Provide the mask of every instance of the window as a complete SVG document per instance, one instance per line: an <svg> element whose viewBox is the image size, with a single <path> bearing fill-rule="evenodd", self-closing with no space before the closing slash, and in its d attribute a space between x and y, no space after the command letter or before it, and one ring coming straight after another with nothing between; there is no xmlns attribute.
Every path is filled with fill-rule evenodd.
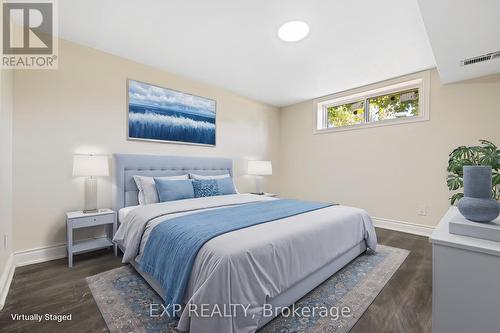
<svg viewBox="0 0 500 333"><path fill-rule="evenodd" d="M380 121L388 119L399 119L417 116L419 115L418 109L419 91L418 89L411 89L413 90L373 97L368 99L369 115L369 121Z"/></svg>
<svg viewBox="0 0 500 333"><path fill-rule="evenodd" d="M412 75L418 77L408 81L394 80L389 83L370 90L357 90L357 92L334 95L317 100L315 104L316 122L315 132L326 132L401 123L428 120L427 94L428 84L428 73Z"/></svg>
<svg viewBox="0 0 500 333"><path fill-rule="evenodd" d="M335 106L329 106L326 108L327 116L327 127L332 128L360 124L364 122L365 114L365 101L355 101L357 102L343 104Z"/></svg>

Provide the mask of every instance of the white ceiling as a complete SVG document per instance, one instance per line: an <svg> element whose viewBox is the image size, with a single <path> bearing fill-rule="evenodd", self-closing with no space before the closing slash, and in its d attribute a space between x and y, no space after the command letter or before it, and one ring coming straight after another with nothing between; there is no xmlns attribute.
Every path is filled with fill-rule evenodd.
<svg viewBox="0 0 500 333"><path fill-rule="evenodd" d="M418 0L427 32L433 49L441 81L445 83L458 81L500 72L500 58L495 59L489 62L479 63L467 66L460 66L460 61L469 58L479 56L483 54L500 51L500 0L465 1L449 0Z"/></svg>
<svg viewBox="0 0 500 333"><path fill-rule="evenodd" d="M436 66L416 0L223 0L141 0L59 0L59 28L61 38L98 49L164 70L223 87L242 95L277 106L283 106ZM303 20L310 25L310 35L298 43L287 43L277 39L277 28L289 20Z"/></svg>

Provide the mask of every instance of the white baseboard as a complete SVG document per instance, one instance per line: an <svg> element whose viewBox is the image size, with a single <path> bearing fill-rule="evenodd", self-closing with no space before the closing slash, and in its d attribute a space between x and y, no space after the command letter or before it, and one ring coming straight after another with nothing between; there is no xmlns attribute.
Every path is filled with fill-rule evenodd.
<svg viewBox="0 0 500 333"><path fill-rule="evenodd" d="M8 259L3 271L0 277L0 311L4 307L7 295L12 281L15 269L14 260L14 256L15 255L11 254Z"/></svg>
<svg viewBox="0 0 500 333"><path fill-rule="evenodd" d="M67 253L66 244L59 244L55 245L46 247L41 247L18 251L14 253L15 262L15 266L17 267L39 263L62 258L66 257Z"/></svg>
<svg viewBox="0 0 500 333"><path fill-rule="evenodd" d="M35 248L24 250L17 251L14 253L15 265L17 267L29 265L63 258L67 257L67 244L65 243L55 245ZM98 237L94 238L88 238L80 240L75 241L74 245L82 241L94 240L103 237Z"/></svg>
<svg viewBox="0 0 500 333"><path fill-rule="evenodd" d="M372 217L372 220L375 226L376 227L398 231L412 234L429 237L432 233L436 227L431 226L413 223L376 217Z"/></svg>

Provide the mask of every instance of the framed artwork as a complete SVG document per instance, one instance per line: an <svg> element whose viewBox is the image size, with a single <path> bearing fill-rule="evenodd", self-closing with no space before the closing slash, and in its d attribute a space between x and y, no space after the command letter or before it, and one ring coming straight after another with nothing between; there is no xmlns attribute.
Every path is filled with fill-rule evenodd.
<svg viewBox="0 0 500 333"><path fill-rule="evenodd" d="M135 140L215 146L216 142L216 101L214 100L161 87L142 82L128 79L128 108L128 139Z"/></svg>

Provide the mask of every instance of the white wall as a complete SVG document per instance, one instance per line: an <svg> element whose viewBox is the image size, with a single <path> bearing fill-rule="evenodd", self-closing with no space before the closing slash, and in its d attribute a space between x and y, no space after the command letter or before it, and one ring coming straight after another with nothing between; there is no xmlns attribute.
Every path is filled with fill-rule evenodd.
<svg viewBox="0 0 500 333"><path fill-rule="evenodd" d="M234 158L236 183L240 191L254 190L254 180L246 174L246 159L271 159L278 166L279 122L279 109L247 99L220 88L191 80L92 49L64 41L59 42L59 70L19 71L15 72L14 157L14 230L16 251L65 243L65 212L83 208L83 180L71 178L72 155L76 153L95 153L104 154L121 153L164 154L229 157ZM126 141L126 88L127 78L134 79L210 98L217 100L217 147L210 147L130 141ZM111 178L99 180L99 206L108 208L111 204ZM277 185L271 181L266 190L274 190Z"/></svg>
<svg viewBox="0 0 500 333"><path fill-rule="evenodd" d="M9 283L8 279L9 267L8 268L9 259L13 251L12 222L12 124L13 102L13 73L9 70L0 70L0 308L1 308L6 289L5 285ZM6 236L7 244L3 243Z"/></svg>
<svg viewBox="0 0 500 333"><path fill-rule="evenodd" d="M276 171L280 178L280 191L282 195L296 198L331 201L364 208L373 216L383 218L434 226L449 206L446 182L448 154L455 146L477 144L477 139L488 139L500 146L500 75L443 86L440 82L437 71L431 70L430 121L313 135L313 100L283 108L281 114L280 168ZM417 210L421 206L428 207L428 216L417 216Z"/></svg>

